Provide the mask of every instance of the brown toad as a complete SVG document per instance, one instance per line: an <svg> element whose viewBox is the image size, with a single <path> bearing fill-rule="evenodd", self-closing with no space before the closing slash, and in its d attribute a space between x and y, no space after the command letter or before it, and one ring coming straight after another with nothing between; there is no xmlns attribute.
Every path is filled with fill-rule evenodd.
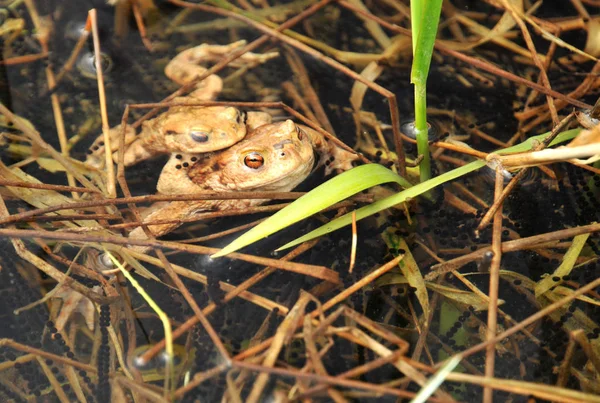
<svg viewBox="0 0 600 403"><path fill-rule="evenodd" d="M203 157L187 154L173 154L161 173L157 188L158 192L164 194L191 194L209 191L276 191L283 192L292 190L308 176L314 166L315 154L319 155L321 163L327 163L327 169L349 169L353 160L357 159L357 155L342 149L325 140L319 133L305 126L297 125L290 119L282 122L269 124L258 127L242 141L226 150ZM156 203L143 213L144 222L171 221L167 223L147 226L152 234L157 237L168 233L201 211L213 210L240 209L264 203L264 199L176 201ZM128 235L133 239L147 239L144 232L140 226Z"/></svg>

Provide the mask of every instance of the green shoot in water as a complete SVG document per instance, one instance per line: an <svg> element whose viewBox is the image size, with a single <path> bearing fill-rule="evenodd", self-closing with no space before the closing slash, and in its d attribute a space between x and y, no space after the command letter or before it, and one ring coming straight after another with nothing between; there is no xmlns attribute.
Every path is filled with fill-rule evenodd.
<svg viewBox="0 0 600 403"><path fill-rule="evenodd" d="M418 154L424 156L420 166L420 182L430 179L430 157L428 139L428 130L426 105L426 84L441 11L442 0L411 0L412 43L413 47L413 61L411 75L411 81L414 85L415 121L415 129Z"/></svg>

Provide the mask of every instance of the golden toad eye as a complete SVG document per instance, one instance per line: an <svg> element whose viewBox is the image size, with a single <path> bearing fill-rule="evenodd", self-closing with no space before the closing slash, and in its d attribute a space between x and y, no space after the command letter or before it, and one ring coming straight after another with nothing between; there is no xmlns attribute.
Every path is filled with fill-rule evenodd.
<svg viewBox="0 0 600 403"><path fill-rule="evenodd" d="M263 166L264 164L264 159L260 154L256 152L253 152L244 157L244 164L248 167L253 169L257 169Z"/></svg>
<svg viewBox="0 0 600 403"><path fill-rule="evenodd" d="M207 132L199 131L191 131L190 134L193 140L200 143L204 143L208 141L209 140L209 136Z"/></svg>

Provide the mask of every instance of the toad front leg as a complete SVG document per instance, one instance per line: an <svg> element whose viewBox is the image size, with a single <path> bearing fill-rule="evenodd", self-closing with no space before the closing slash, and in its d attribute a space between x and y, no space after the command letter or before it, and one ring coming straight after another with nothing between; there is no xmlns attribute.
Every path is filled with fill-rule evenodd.
<svg viewBox="0 0 600 403"><path fill-rule="evenodd" d="M101 169L105 167L105 147L104 136L101 134L90 147L86 159L86 163L96 168ZM116 164L118 161L120 137L123 129L121 125L117 125L109 130L109 134L111 149L113 152L113 160ZM130 126L126 126L125 130L124 145L125 153L124 158L126 166L131 164L128 163L131 158L128 151L130 145L136 141L137 137L134 129Z"/></svg>
<svg viewBox="0 0 600 403"><path fill-rule="evenodd" d="M358 154L347 150L336 144L331 140L327 138L319 132L307 126L302 125L298 125L301 130L308 135L315 151L319 156L319 165L325 165L325 176L335 171L344 171L352 169L353 165L352 163L360 158Z"/></svg>

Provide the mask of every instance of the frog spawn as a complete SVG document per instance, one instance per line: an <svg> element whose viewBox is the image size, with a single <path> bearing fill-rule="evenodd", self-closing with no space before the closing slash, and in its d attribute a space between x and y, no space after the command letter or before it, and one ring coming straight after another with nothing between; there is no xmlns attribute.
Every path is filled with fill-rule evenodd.
<svg viewBox="0 0 600 403"><path fill-rule="evenodd" d="M502 241L508 240L512 232L519 231L522 237L541 233L576 225L575 218L567 214L569 210L581 212L581 225L598 218L593 183L600 183L599 176L565 164L570 172L571 179L564 177L559 183L563 193L554 190L556 183L549 185L547 180L525 181L515 189L505 204ZM556 382L556 374L552 371L562 364L569 341L569 330L581 326L591 342L597 343L600 333L600 327L590 321L591 326L582 326L581 315L597 319L600 309L596 306L576 301L553 317L546 317L531 329L535 338L513 335L497 346L496 365L497 377L551 383ZM476 213L461 211L442 197L434 206L424 205L412 218L417 224L414 232L405 230L411 226L401 214L385 219L386 225L391 222L399 223L396 232L407 240L410 250L418 260L418 266L426 274L429 267L437 263L421 250L419 245L425 241L430 248L435 249L438 257L448 260L490 245L492 231L488 228L476 238L474 231L486 210L482 207ZM559 267L562 254L556 253L554 257L547 255L552 249L523 251L503 253L501 271L516 273L512 276L502 273L499 299L506 301L499 308L517 322L538 312L539 308L531 298L532 286L519 279L518 274L536 281ZM432 322L430 328L439 340L427 342L433 357L462 351L486 339L481 333L485 326L488 314L470 309L465 305L451 304L456 315L447 312ZM408 306L399 296L398 285L387 285L373 291L367 304L368 317L386 317L386 325L403 327L403 316L393 314L393 308L387 316L382 310L391 299L400 306ZM600 264L593 262L567 276L553 278L557 285L574 288L594 280L600 275ZM483 172L479 172L456 180L489 203L493 196ZM469 279L478 288L486 292L489 281L488 275L476 274L485 268L483 259L462 268L460 273L470 273ZM462 401L476 400L480 391L475 387L448 389L459 393ZM485 351L469 357L469 362L482 371L485 366ZM465 290L464 284L449 273L445 278L446 284ZM573 207L559 207L565 195L576 203ZM406 286L411 303L415 304L415 291ZM568 382L576 388L579 381L572 375ZM597 238L590 237L586 245L594 245ZM389 249L393 257L398 254L398 250ZM581 369L585 363L584 359L576 364ZM510 327L506 322L500 322L500 326ZM539 170L531 169L532 174L539 174ZM449 192L454 184L445 186ZM508 400L508 395L498 400ZM489 190L482 195L482 189ZM526 233L530 227L533 233ZM539 219L541 213L545 220Z"/></svg>

